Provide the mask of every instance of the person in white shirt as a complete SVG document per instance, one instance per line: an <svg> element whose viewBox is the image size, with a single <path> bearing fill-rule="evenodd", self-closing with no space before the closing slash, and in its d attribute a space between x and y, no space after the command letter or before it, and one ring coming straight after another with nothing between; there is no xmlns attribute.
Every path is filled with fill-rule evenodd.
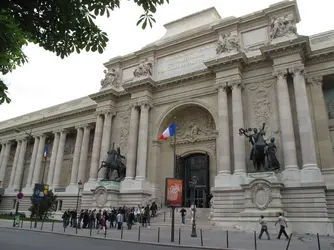
<svg viewBox="0 0 334 250"><path fill-rule="evenodd" d="M279 240L282 234L282 232L288 241L289 237L285 230L285 228L288 228L287 222L286 222L285 218L284 218L282 213L279 213L278 219L275 224L276 227L277 223L279 223L280 227L279 234L278 232L277 240L278 238Z"/></svg>
<svg viewBox="0 0 334 250"><path fill-rule="evenodd" d="M260 233L258 237L258 239L261 239L262 236L264 232L265 232L268 238L268 240L270 240L270 236L268 232L267 225L267 221L265 220L263 215L262 214L259 220L259 224L261 225L261 229Z"/></svg>
<svg viewBox="0 0 334 250"><path fill-rule="evenodd" d="M117 228L119 231L122 227L123 221L123 216L120 211L119 211L116 218L117 222Z"/></svg>

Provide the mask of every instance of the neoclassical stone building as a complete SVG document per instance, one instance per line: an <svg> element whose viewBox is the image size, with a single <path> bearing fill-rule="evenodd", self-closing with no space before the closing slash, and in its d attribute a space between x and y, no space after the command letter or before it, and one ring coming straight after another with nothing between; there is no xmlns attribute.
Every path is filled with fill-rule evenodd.
<svg viewBox="0 0 334 250"><path fill-rule="evenodd" d="M78 181L84 182L84 188L80 195L81 208L104 207L141 204L144 199L153 198L164 204L165 177L178 177L184 180L184 205L189 206L191 193L189 181L193 175L199 178L195 196L197 206L205 208L211 204L211 222L220 225L231 225L244 229L253 228L260 214L273 219L280 210L285 213L293 230L302 233L317 233L333 235L334 202L334 174L332 141L334 126L334 30L308 37L297 33L296 25L300 20L298 9L295 1L283 1L260 11L241 17L230 17L222 19L214 7L164 25L167 31L164 37L134 53L112 59L104 64L107 69L99 91L91 95L0 123L0 181L3 192L0 205L0 212L13 211L16 201L15 197L20 185L21 175L24 170L23 189L25 196L19 210L27 211L33 184L43 182L49 184L58 196L58 209L62 210L75 207ZM255 172L249 157L251 146L247 139L239 134L239 128L261 128L265 122L265 139L276 138L277 154L281 167L279 172ZM121 153L126 156L126 178L120 183L98 181L103 178L103 172L98 170L113 144L121 149ZM157 141L158 136L174 120L177 125L176 141ZM50 147L47 161L42 158L46 143ZM177 162L174 170L173 150L176 146ZM28 140L24 131L32 133L33 138ZM15 134L17 127L21 132Z"/></svg>

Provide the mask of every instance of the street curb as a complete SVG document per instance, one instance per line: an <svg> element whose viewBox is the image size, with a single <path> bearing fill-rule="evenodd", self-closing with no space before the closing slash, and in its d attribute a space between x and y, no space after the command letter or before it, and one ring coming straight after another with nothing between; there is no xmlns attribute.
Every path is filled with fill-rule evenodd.
<svg viewBox="0 0 334 250"><path fill-rule="evenodd" d="M104 238L93 236L88 236L72 234L68 234L60 232L44 231L32 229L20 228L6 227L0 226L0 228L11 230L19 230L35 232L49 234L55 234L59 235L76 237L83 238L91 238L99 240L113 241L129 243L142 244L148 245L161 246L175 248L186 248L197 249L218 250L244 250L246 249L226 248L213 247L197 246L181 245L165 243L158 243L152 242L138 241L119 239Z"/></svg>

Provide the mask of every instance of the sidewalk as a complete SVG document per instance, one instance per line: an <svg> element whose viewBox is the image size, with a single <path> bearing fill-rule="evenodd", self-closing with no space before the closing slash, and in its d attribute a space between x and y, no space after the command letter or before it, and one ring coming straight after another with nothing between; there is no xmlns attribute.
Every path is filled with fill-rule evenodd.
<svg viewBox="0 0 334 250"><path fill-rule="evenodd" d="M107 230L106 238L113 239L134 241L138 241L139 230L140 232L140 241L156 243L158 242L158 227L153 225L149 228L140 227L135 224L131 230L124 228L122 236L121 230L111 229ZM255 249L254 238L254 234L237 231L229 231L228 236L229 240L229 248L250 250ZM226 231L214 228L210 229L202 229L203 242L203 246L208 247L217 247L222 248L227 246L226 238ZM292 237L289 249L294 250L317 250L318 248L317 240L316 236L305 236L297 235ZM181 245L192 246L201 246L200 228L197 228L197 238L190 238L191 231L187 228L179 228L175 227L175 240L174 244L179 245L179 232L181 232ZM288 242L285 239L277 240L275 235L272 235L272 240L268 241L264 236L262 240L257 240L257 250L266 250L270 249L277 250L285 250ZM321 236L320 239L321 249L323 250L334 249L334 237ZM160 227L160 236L159 243L171 243L170 238L171 232L169 227ZM63 223L55 222L53 226L53 231L55 232L64 233L64 229L61 224ZM90 229L78 229L77 235L90 237ZM0 220L0 227L12 227L12 221ZM44 223L42 231L52 232L52 223ZM102 230L98 235L96 229L93 229L91 233L94 236L104 238L105 236ZM76 234L76 228L65 228L65 234ZM30 228L30 222L24 221L22 226L25 230ZM39 222L36 229L32 229L40 232L42 223ZM31 226L34 227L34 221Z"/></svg>

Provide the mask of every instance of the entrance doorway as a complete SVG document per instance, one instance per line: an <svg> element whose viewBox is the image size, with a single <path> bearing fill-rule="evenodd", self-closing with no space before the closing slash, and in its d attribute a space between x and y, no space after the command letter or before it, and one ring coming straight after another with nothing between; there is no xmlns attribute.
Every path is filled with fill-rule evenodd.
<svg viewBox="0 0 334 250"><path fill-rule="evenodd" d="M183 181L183 207L189 207L192 203L192 197L194 194L194 201L197 208L205 208L209 207L210 188L209 167L209 158L208 154L196 153L197 154L192 154L185 157L178 156L177 161L175 173L175 178L182 179ZM190 181L191 181L193 177L197 177L198 180L195 188L191 187Z"/></svg>

